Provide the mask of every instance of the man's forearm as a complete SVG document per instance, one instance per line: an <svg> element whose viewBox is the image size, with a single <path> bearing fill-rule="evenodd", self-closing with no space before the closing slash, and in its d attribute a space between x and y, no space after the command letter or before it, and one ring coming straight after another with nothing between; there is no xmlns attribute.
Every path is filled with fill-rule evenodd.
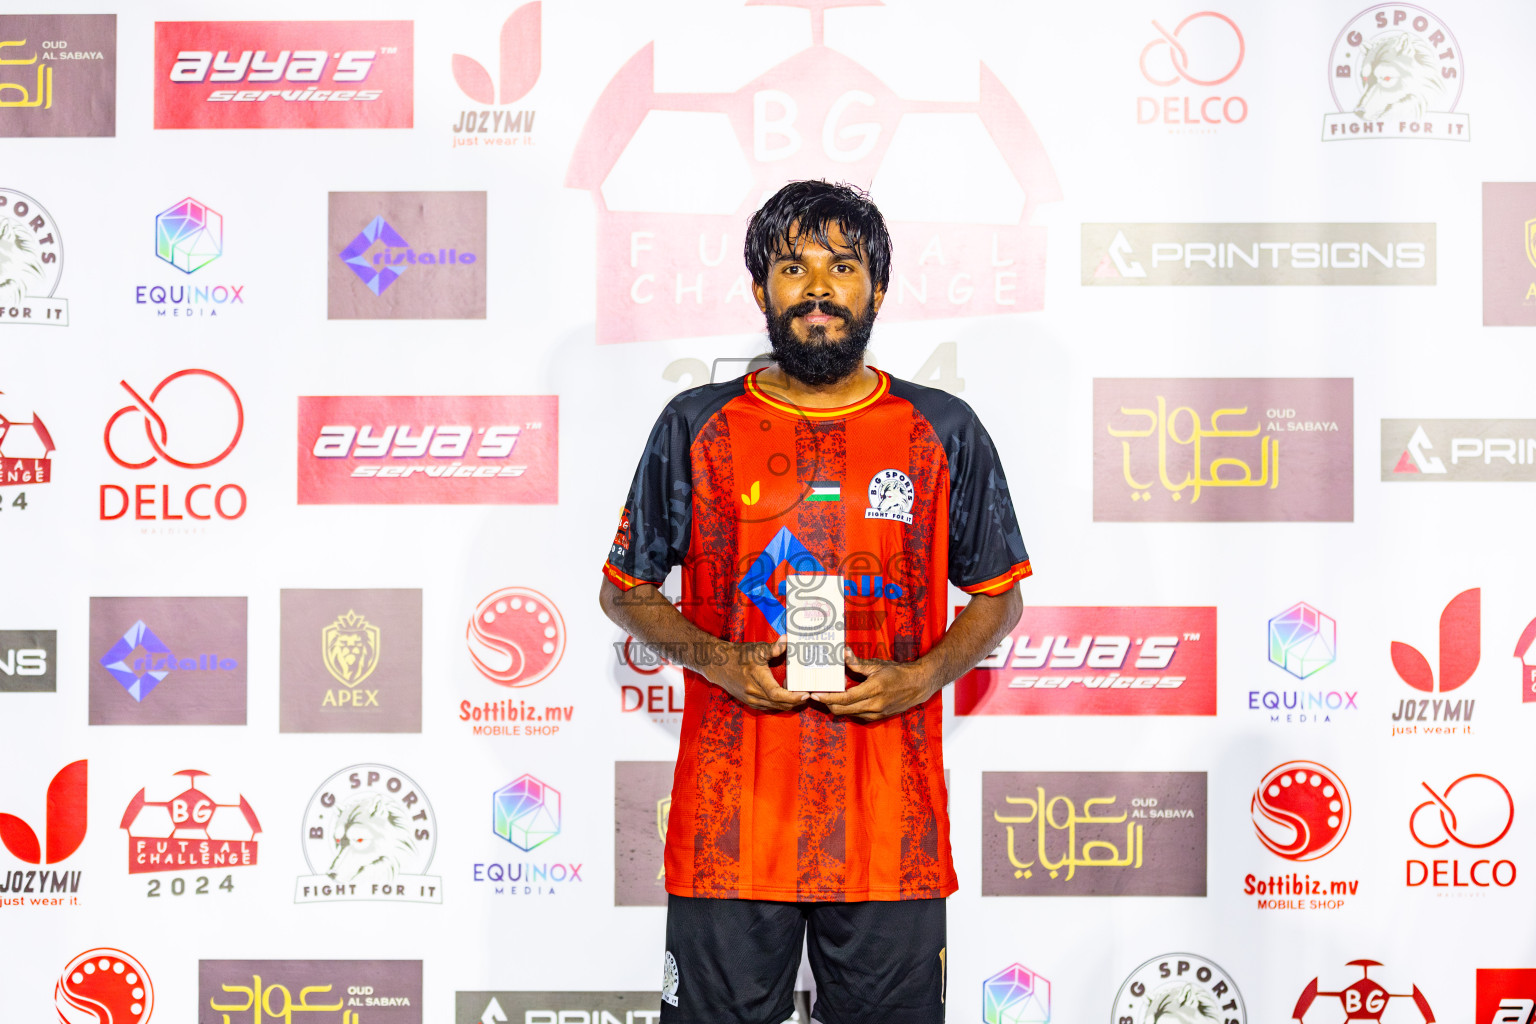
<svg viewBox="0 0 1536 1024"><path fill-rule="evenodd" d="M610 619L638 640L648 645L674 664L704 673L708 664L722 656L723 642L689 621L653 584L643 584L623 591L605 577L600 594L600 606Z"/></svg>
<svg viewBox="0 0 1536 1024"><path fill-rule="evenodd" d="M958 613L954 622L939 642L919 659L932 676L934 691L940 689L971 669L984 657L992 652L1017 623L1022 612L1022 600L1016 586L999 596L973 595L969 604Z"/></svg>

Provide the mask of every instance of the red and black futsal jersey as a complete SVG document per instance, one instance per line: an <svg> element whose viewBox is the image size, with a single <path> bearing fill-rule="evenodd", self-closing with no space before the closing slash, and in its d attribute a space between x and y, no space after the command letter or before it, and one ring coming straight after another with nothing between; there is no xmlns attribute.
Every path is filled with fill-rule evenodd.
<svg viewBox="0 0 1536 1024"><path fill-rule="evenodd" d="M948 581L973 594L1000 594L1031 572L1003 472L990 438L968 404L944 392L897 380L880 371L876 390L856 404L836 409L799 409L763 392L756 375L684 391L667 405L648 438L604 572L620 588L660 583L681 563L683 615L710 634L732 642L773 641L784 631L783 583L787 573L839 573L845 578L845 639L857 656L909 662L930 649L946 631ZM835 717L818 703L785 713L756 712L690 670L666 843L666 890L678 896L807 901L914 899L944 897L958 888L951 857L941 748L942 708L940 696L875 724Z"/></svg>

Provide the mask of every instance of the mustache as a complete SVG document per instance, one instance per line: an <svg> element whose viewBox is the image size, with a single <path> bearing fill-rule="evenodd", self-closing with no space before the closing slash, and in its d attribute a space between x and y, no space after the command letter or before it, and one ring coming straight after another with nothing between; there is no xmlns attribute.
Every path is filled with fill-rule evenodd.
<svg viewBox="0 0 1536 1024"><path fill-rule="evenodd" d="M780 315L785 321L817 312L838 317L847 322L852 322L855 317L849 308L837 304L829 300L809 300L786 308Z"/></svg>

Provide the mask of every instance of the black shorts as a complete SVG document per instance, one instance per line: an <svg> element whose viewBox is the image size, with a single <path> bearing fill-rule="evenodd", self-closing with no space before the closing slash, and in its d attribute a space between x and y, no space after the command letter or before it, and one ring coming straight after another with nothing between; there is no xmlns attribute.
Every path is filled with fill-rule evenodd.
<svg viewBox="0 0 1536 1024"><path fill-rule="evenodd" d="M693 898L669 895L661 1013L661 1024L782 1024L794 1014L794 988L804 942L817 987L812 1017L820 1024L940 1024L944 1020L946 923L944 899L818 903Z"/></svg>

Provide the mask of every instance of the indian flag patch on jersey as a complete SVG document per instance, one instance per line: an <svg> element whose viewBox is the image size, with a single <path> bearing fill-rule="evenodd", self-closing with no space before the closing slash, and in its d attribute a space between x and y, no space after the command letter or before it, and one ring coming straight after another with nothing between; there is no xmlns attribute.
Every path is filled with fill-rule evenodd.
<svg viewBox="0 0 1536 1024"><path fill-rule="evenodd" d="M812 501L841 501L840 486L840 481L813 481L806 500Z"/></svg>

